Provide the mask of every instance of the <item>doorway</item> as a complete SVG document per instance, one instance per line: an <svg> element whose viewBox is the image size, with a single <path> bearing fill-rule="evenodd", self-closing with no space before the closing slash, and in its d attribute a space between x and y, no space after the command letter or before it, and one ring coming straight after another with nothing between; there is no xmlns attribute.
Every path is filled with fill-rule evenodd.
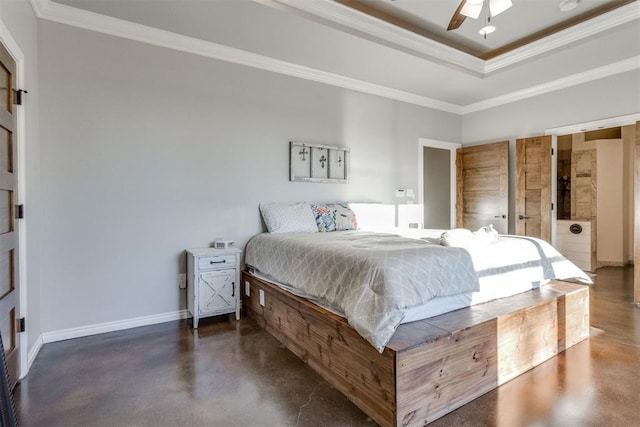
<svg viewBox="0 0 640 427"><path fill-rule="evenodd" d="M557 241L558 249L566 256L586 271L594 271L603 266L622 267L633 262L634 203L633 184L634 168L633 147L635 140L635 125L627 125L581 132L558 136L556 170Z"/></svg>
<svg viewBox="0 0 640 427"><path fill-rule="evenodd" d="M11 144L13 151L11 156L14 184L13 197L10 216L15 214L15 205L22 205L25 201L25 182L26 160L25 156L26 144L26 120L24 108L13 104L16 95L12 92L12 88L23 89L25 82L25 62L24 55L4 23L0 19L0 47L3 52L2 62L14 63L11 73L11 81L2 97L3 102L7 102L2 109L7 113L10 108L13 118L13 129L11 139ZM24 318L27 313L26 251L26 220L14 221L14 233L17 234L13 254L13 261L10 265L9 273L14 277L14 289L11 293L15 294L16 309L10 317L17 318ZM9 343L3 336L5 351L13 344L15 356L17 360L17 368L16 377L23 378L29 370L29 362L27 348L28 332L13 334L15 342ZM5 321L4 325L17 331L15 322L9 324ZM6 256L4 260L5 272L7 267ZM9 68L1 67L6 72Z"/></svg>
<svg viewBox="0 0 640 427"><path fill-rule="evenodd" d="M5 354L10 386L14 387L20 375L21 349L20 331L16 326L21 316L20 306L19 255L19 245L18 224L16 220L15 206L17 202L18 178L18 162L16 142L18 138L17 103L15 99L15 85L17 70L17 64L6 47L0 43L0 198L0 333L4 344Z"/></svg>
<svg viewBox="0 0 640 427"><path fill-rule="evenodd" d="M637 221L640 217L640 113L636 113L629 115L609 118L596 121L565 126L546 130L545 134L554 136L570 134L620 126L635 125L635 142L632 146L632 152L629 157L633 158L633 168L635 177L633 181L633 207L631 211L633 213L634 223L633 237L635 241L633 244L633 260L634 266L640 265L640 221ZM634 268L634 280L633 301L640 308L640 268ZM555 192L556 181L552 179L552 183Z"/></svg>
<svg viewBox="0 0 640 427"><path fill-rule="evenodd" d="M462 144L419 138L419 189L418 193L419 201L423 208L423 227L430 229L451 229L456 227L456 151Z"/></svg>

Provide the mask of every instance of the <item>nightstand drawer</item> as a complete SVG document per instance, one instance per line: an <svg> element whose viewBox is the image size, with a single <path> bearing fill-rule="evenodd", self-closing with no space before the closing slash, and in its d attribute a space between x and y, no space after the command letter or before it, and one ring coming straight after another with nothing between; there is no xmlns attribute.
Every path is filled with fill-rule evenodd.
<svg viewBox="0 0 640 427"><path fill-rule="evenodd" d="M236 255L218 255L216 256L200 257L198 260L198 268L202 270L204 269L223 268L236 267Z"/></svg>

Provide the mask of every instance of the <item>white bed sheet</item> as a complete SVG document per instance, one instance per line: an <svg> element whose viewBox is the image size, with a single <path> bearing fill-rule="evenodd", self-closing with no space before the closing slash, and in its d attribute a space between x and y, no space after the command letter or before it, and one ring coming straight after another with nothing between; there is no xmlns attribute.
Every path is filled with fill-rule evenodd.
<svg viewBox="0 0 640 427"><path fill-rule="evenodd" d="M401 323L403 324L432 317L452 311L500 298L508 297L534 289L539 288L540 284L536 282L518 282L510 284L506 286L502 283L481 283L479 292L467 293L437 298L429 301L422 305L405 310L405 316ZM541 284L549 283L548 279Z"/></svg>
<svg viewBox="0 0 640 427"><path fill-rule="evenodd" d="M361 331L358 326L343 300L327 298L323 291L342 292L357 281L343 274L360 270L352 268L354 249L365 248L360 239L391 241L408 248L441 247L438 240L443 230L394 229L373 237L370 232L354 231L327 233L315 233L311 236L293 234L275 237L263 235L256 236L246 247L246 264L252 267L268 280L295 294L303 297L346 318L355 329L381 351L399 324L427 318L494 299L507 297L536 288L552 279L577 279L585 283L590 283L589 277L544 241L520 236L501 236L492 242L463 241L457 249L470 255L477 287L455 292L443 293L419 301L411 300L389 303L385 310L372 311L370 307L361 304L362 299L354 300L360 305L361 317L366 320L391 313L394 317L394 322L388 321L380 328L363 323L368 329ZM436 270L423 270L423 278L444 285L443 279L447 279L446 287L450 286L451 281L447 273ZM444 271L460 274L462 270L462 263ZM333 276L316 280L317 272L330 272ZM320 253L317 249L325 243L331 247L331 251ZM397 286L403 285L405 280L397 280ZM310 281L313 286L304 286L304 281ZM278 249L273 245L278 240ZM409 277L407 282L416 280Z"/></svg>
<svg viewBox="0 0 640 427"><path fill-rule="evenodd" d="M404 310L405 316L402 320L402 324L425 319L456 310L500 298L504 298L535 289L549 282L549 280L543 280L539 282L533 282L525 280L511 280L507 283L499 277L480 281L480 289L476 292L470 292L456 295L441 297L431 300L422 305ZM385 228L384 232L395 233L408 237L423 239L438 243L443 232L448 230ZM483 257L483 246L469 248L476 262Z"/></svg>

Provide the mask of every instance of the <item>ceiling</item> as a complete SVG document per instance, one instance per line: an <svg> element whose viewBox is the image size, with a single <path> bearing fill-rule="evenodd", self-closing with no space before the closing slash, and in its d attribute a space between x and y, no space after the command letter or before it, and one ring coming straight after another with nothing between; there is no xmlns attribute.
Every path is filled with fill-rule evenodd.
<svg viewBox="0 0 640 427"><path fill-rule="evenodd" d="M458 30L447 31L447 27L461 0L334 0L339 3L376 18L463 51L483 59L488 59L582 22L629 3L636 0L579 0L575 9L564 12L559 7L563 0L513 0L513 6L497 16L490 18L491 24L497 28L495 32L484 37L477 32L487 24L489 9L487 0L479 19L466 18Z"/></svg>
<svg viewBox="0 0 640 427"><path fill-rule="evenodd" d="M468 18L457 31L446 33L445 29L459 0L226 0L30 0L39 18L155 45L398 100L454 113L465 114L576 85L624 73L636 75L640 87L640 1L621 3L602 0L582 0L572 17L615 4L617 8L530 43L489 58L495 50L566 19L556 11L560 0L512 0L514 6L494 19L498 30L484 39L478 35L474 20ZM379 18L377 12L364 13L352 6L355 1L423 28L410 30ZM432 38L422 35L428 31L435 34Z"/></svg>

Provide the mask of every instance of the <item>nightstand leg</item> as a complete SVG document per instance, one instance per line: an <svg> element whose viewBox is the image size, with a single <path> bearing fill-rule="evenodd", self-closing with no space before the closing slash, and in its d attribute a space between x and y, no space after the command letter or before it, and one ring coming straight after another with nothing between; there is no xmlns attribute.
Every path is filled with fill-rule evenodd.
<svg viewBox="0 0 640 427"><path fill-rule="evenodd" d="M194 316L193 319L193 328L196 329L198 328L198 321L199 321L198 317Z"/></svg>

